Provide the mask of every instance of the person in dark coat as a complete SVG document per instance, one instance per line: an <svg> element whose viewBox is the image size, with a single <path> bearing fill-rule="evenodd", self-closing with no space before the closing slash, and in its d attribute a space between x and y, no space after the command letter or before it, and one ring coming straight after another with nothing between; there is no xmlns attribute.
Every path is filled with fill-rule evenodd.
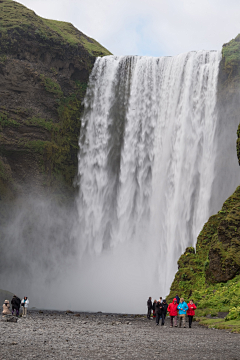
<svg viewBox="0 0 240 360"><path fill-rule="evenodd" d="M150 296L147 302L148 311L147 313L147 317L149 320L151 316L152 304L151 298L152 299Z"/></svg>
<svg viewBox="0 0 240 360"><path fill-rule="evenodd" d="M177 304L179 304L180 300L179 296L177 294L175 297L177 301Z"/></svg>
<svg viewBox="0 0 240 360"><path fill-rule="evenodd" d="M158 301L155 308L156 316L156 325L159 325L159 321L161 317L162 319L163 311L163 305L160 301L159 299Z"/></svg>
<svg viewBox="0 0 240 360"><path fill-rule="evenodd" d="M157 318L156 317L156 308L157 300L154 300L152 308L153 312L153 319Z"/></svg>
<svg viewBox="0 0 240 360"><path fill-rule="evenodd" d="M19 312L21 301L16 295L14 295L11 301L12 309L12 314L13 316L15 309L16 311L16 316L19 316Z"/></svg>
<svg viewBox="0 0 240 360"><path fill-rule="evenodd" d="M162 303L163 307L162 317L162 321L161 325L163 326L164 325L167 312L168 305L165 299L164 299Z"/></svg>

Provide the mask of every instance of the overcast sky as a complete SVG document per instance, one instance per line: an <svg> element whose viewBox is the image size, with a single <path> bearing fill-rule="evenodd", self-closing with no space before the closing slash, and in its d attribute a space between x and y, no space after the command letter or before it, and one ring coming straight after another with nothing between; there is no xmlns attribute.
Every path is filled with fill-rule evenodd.
<svg viewBox="0 0 240 360"><path fill-rule="evenodd" d="M240 0L234 0L20 0L19 2L32 9L39 15L46 18L70 22L82 32L98 41L115 55L134 55L169 56L193 50L220 50L223 44L235 37L240 31Z"/></svg>

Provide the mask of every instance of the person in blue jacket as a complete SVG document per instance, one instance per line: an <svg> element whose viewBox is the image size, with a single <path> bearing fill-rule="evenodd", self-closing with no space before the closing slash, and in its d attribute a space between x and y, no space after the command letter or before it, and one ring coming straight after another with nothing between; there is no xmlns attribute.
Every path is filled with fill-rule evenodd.
<svg viewBox="0 0 240 360"><path fill-rule="evenodd" d="M184 298L180 298L180 302L177 308L179 311L179 327L181 327L182 322L183 324L184 329L186 327L185 324L185 319L188 308L188 306L186 302L185 303Z"/></svg>

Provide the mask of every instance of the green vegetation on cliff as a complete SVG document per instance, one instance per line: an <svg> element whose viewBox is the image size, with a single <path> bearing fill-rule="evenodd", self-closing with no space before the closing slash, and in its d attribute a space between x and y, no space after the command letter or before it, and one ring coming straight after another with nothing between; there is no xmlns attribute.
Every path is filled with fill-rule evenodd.
<svg viewBox="0 0 240 360"><path fill-rule="evenodd" d="M78 140L81 126L80 118L83 110L83 101L87 87L88 79L97 56L105 56L111 53L96 41L88 37L69 23L52 20L43 19L24 6L12 0L0 0L0 88L1 93L0 114L0 156L4 165L11 177L11 183L0 170L0 199L9 196L9 190L14 196L14 189L18 188L18 192L29 190L29 183L38 188L50 189L51 193L58 197L70 196L74 193L73 180L77 173Z"/></svg>
<svg viewBox="0 0 240 360"><path fill-rule="evenodd" d="M178 261L178 271L172 284L168 299L170 299L178 293L187 298L193 297L199 301L202 295L210 285L229 280L233 278L240 273L240 187L238 187L232 196L229 197L218 214L212 216L204 226L197 239L196 252L194 248L187 248L185 252Z"/></svg>
<svg viewBox="0 0 240 360"><path fill-rule="evenodd" d="M178 260L178 271L173 282L167 299L171 302L173 297L178 294L188 300L192 297L197 304L197 309L196 314L200 322L204 325L221 329L230 329L236 332L240 332L240 317L239 308L240 286L240 187L238 187L232 196L227 199L222 208L216 215L212 215L197 238L196 253L194 248L187 248L185 252ZM229 315L224 320L220 319L208 319L204 316L218 317L218 313L225 313L225 316L230 311Z"/></svg>
<svg viewBox="0 0 240 360"><path fill-rule="evenodd" d="M219 81L219 94L224 93L224 97L221 97L221 101L224 105L231 102L233 100L236 109L237 100L232 99L238 95L240 80L240 33L236 38L227 43L223 45L222 50L222 60L220 64ZM234 114L234 106L230 109Z"/></svg>
<svg viewBox="0 0 240 360"><path fill-rule="evenodd" d="M240 50L240 34L234 39L233 39L229 42L223 45L222 52L222 56L224 63L224 67L229 77L238 76L240 76L239 68Z"/></svg>
<svg viewBox="0 0 240 360"><path fill-rule="evenodd" d="M88 37L77 29L70 23L60 21L44 19L36 15L33 11L14 1L10 0L1 0L0 5L0 25L1 37L3 38L7 48L9 48L10 44L17 40L12 37L13 33L21 36L24 31L35 35L44 41L49 40L54 43L58 42L61 46L66 44L77 47L82 46L92 55L97 56L110 55L110 52L93 39Z"/></svg>

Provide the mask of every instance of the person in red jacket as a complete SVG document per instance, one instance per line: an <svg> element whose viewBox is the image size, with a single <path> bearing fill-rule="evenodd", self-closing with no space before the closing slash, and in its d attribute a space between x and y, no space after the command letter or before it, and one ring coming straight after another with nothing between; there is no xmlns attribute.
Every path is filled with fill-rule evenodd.
<svg viewBox="0 0 240 360"><path fill-rule="evenodd" d="M189 328L191 328L193 317L195 314L196 305L193 302L193 300L190 300L189 304L188 302L188 308L187 313L189 320Z"/></svg>
<svg viewBox="0 0 240 360"><path fill-rule="evenodd" d="M177 314L178 316L177 307L178 307L177 300L178 299L174 298L172 303L170 303L167 309L167 310L169 313L171 322L171 326L169 327L173 327L173 319L174 321L174 326L177 327Z"/></svg>

